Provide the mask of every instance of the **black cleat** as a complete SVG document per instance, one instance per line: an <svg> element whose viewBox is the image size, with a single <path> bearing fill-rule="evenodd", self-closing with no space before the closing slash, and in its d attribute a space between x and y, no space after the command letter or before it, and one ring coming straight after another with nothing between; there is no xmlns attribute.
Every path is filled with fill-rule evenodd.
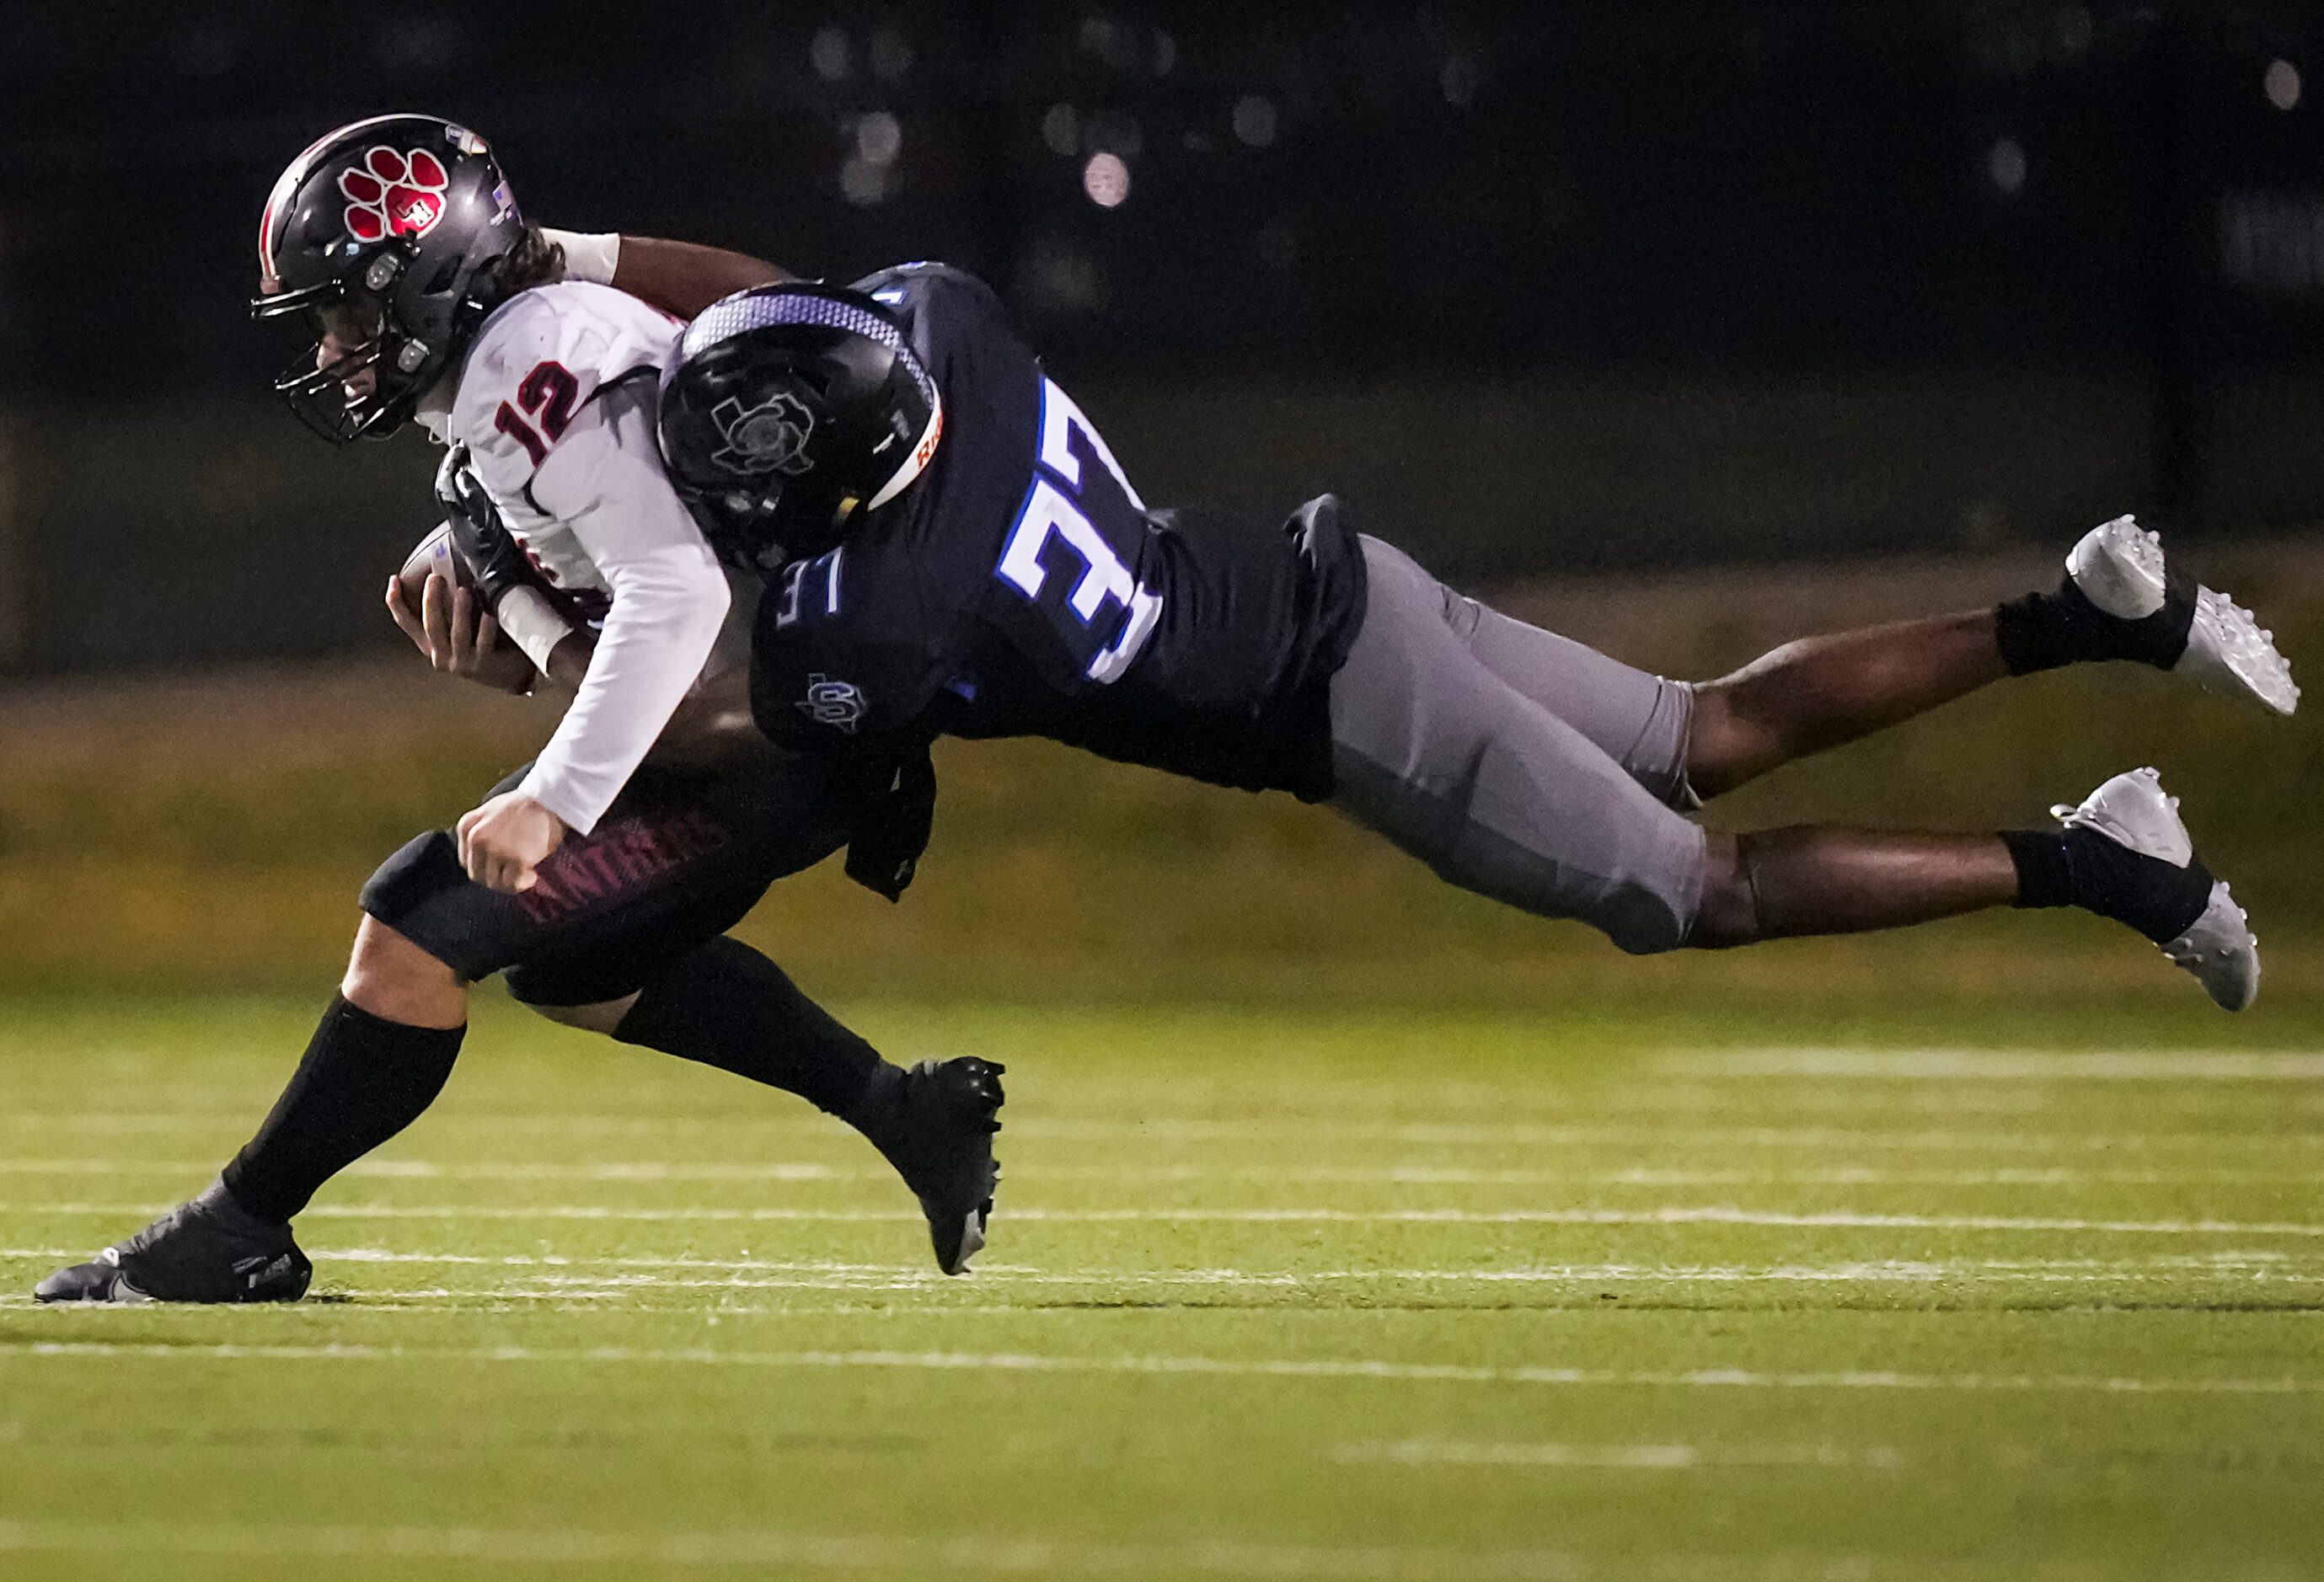
<svg viewBox="0 0 2324 1582"><path fill-rule="evenodd" d="M304 1295L311 1279L312 1265L295 1242L289 1226L257 1219L234 1201L220 1182L90 1262L58 1270L36 1285L34 1296L40 1302L141 1303L153 1301L207 1302L293 1301Z"/></svg>
<svg viewBox="0 0 2324 1582"><path fill-rule="evenodd" d="M1001 1128L997 1114L1004 1100L1000 1078L1005 1068L998 1063L969 1056L942 1062L921 1062L905 1073L893 1112L872 1137L918 1197L927 1219L936 1260L945 1274L967 1274L971 1258L982 1248L1000 1171L992 1151L992 1136Z"/></svg>

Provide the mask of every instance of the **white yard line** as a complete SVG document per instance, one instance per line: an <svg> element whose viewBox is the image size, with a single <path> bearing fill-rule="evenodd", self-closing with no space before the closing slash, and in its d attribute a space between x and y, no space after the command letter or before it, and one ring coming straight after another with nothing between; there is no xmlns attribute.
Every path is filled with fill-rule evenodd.
<svg viewBox="0 0 2324 1582"><path fill-rule="evenodd" d="M368 1311L403 1302L552 1301L684 1296L686 1302L653 1304L658 1311L696 1311L704 1294L781 1291L857 1294L888 1292L989 1291L993 1286L1063 1286L1078 1290L1245 1289L1303 1290L1315 1285L1364 1282L1598 1288L1609 1284L1743 1284L2146 1285L2184 1286L2189 1275L2165 1273L1952 1272L1910 1273L1886 1269L1629 1271L1581 1268L1508 1274L1328 1271L1312 1274L1255 1277L1102 1275L982 1276L972 1285L902 1273L881 1277L758 1276L624 1281L576 1280L574 1283L410 1289L328 1283L329 1292L364 1302ZM2239 1274L2232 1272L2213 1276L2249 1286L2324 1286L2324 1273ZM943 1312L971 1311L1032 1315L1072 1311L1021 1301L968 1309L947 1303ZM742 1313L820 1310L721 1306L699 1311ZM0 1296L0 1306L23 1305Z"/></svg>
<svg viewBox="0 0 2324 1582"><path fill-rule="evenodd" d="M554 1303L571 1312L701 1311L730 1316L896 1311L824 1302L808 1305L734 1301L744 1293L784 1292L843 1296L943 1292L952 1297L1030 1288L1102 1292L1205 1290L1317 1291L1337 1285L1458 1285L1600 1290L1609 1285L1926 1285L2015 1287L2136 1285L2181 1287L2198 1280L2255 1291L2324 1285L2324 1266L2295 1267L2281 1256L2154 1257L2120 1265L2094 1260L1891 1262L1759 1267L1608 1264L1489 1269L1330 1269L1284 1271L1209 1269L1150 1273L1132 1270L1039 1271L1001 1265L981 1269L973 1283L953 1281L922 1267L804 1262L641 1257L608 1258L400 1253L358 1248L315 1250L329 1293L360 1301L369 1312L440 1311L444 1304ZM408 1288L349 1284L335 1277L334 1265L399 1265L506 1270L512 1278L504 1284ZM1065 1315L1076 1310L1020 1301L944 1303L945 1314ZM64 1264L87 1255L66 1248L0 1248L0 1256ZM27 1294L0 1294L0 1310L31 1311L35 1305Z"/></svg>
<svg viewBox="0 0 2324 1582"><path fill-rule="evenodd" d="M1748 1209L1728 1205L1671 1205L1637 1209L1565 1209L1482 1210L1456 1209L1339 1209L1314 1208L1226 1209L1083 1209L1003 1208L1000 1216L1013 1223L1244 1224L1315 1223L1449 1225L1514 1224L1617 1226L1717 1224L1747 1227L2324 1237L2324 1224L2296 1221L2153 1220L1863 1212L1849 1210L1790 1211ZM918 1223L923 1216L911 1210L735 1207L632 1208L595 1205L404 1205L323 1204L304 1209L301 1219L749 1223ZM0 1214L144 1219L164 1211L169 1204L0 1204Z"/></svg>
<svg viewBox="0 0 2324 1582"><path fill-rule="evenodd" d="M2172 1147L2324 1151L2324 1131L2272 1133L2246 1128L2197 1132L2058 1132L2037 1129L1969 1131L1923 1127L1582 1126L1523 1122L1353 1122L1323 1119L1296 1123L1160 1117L1139 1120L1035 1118L1008 1119L1004 1136L1093 1143L1267 1143L1279 1141L1387 1143L1452 1147L1616 1147L1698 1148L1758 1147L2023 1153L2046 1150L2117 1153ZM727 1137L829 1132L829 1121L789 1120L744 1114L715 1118L471 1113L455 1109L431 1118L432 1126L485 1127L500 1135L548 1133L566 1136L629 1136L661 1141L714 1131ZM245 1129L262 1106L200 1114L0 1111L0 1127L30 1131L79 1130L158 1133L228 1126ZM1895 1107L1867 1100L1867 1112L1892 1113Z"/></svg>
<svg viewBox="0 0 2324 1582"><path fill-rule="evenodd" d="M1424 1546L1195 1541L1174 1544L1092 1543L1033 1535L954 1538L871 1536L740 1530L628 1533L572 1529L327 1525L274 1521L250 1525L0 1521L0 1553L90 1559L98 1562L161 1557L309 1562L328 1576L331 1561L461 1562L499 1568L618 1567L653 1570L738 1568L766 1576L873 1573L896 1577L1028 1576L1214 1577L1366 1582L1593 1582L1615 1578L1676 1582L1981 1582L1991 1574L1987 1560L1953 1561L1904 1552L1791 1552L1750 1559L1722 1553L1640 1553L1634 1544L1611 1558L1551 1549L1488 1550ZM2015 1561L2011 1573L2024 1582L2099 1582L2111 1574L2095 1561L2029 1559Z"/></svg>
<svg viewBox="0 0 2324 1582"><path fill-rule="evenodd" d="M2324 1276L2324 1263L2303 1264L2280 1252L2236 1251L2211 1255L2161 1255L2128 1260L2031 1259L1856 1261L1827 1265L1723 1265L1603 1263L1492 1268L1333 1268L1257 1271L1219 1268L1157 1272L1119 1268L1057 1272L1003 1264L979 1264L978 1274L996 1279L1077 1284L1120 1282L1205 1283L1296 1283L1302 1281L1456 1280L1522 1283L1573 1280L1784 1280L1937 1279L1981 1275L2068 1274L2093 1278L2146 1278L2160 1274L2245 1274L2301 1279ZM607 1269L796 1274L832 1277L922 1279L940 1286L946 1279L919 1267L840 1261L639 1255L613 1256L466 1254L360 1247L315 1248L311 1257L338 1263L468 1266L551 1271ZM42 1259L85 1255L86 1248L0 1246L0 1259Z"/></svg>
<svg viewBox="0 0 2324 1582"><path fill-rule="evenodd" d="M1905 1458L1897 1449L1883 1447L1853 1447L1825 1444L1788 1445L1579 1444L1549 1442L1482 1443L1422 1439L1354 1442L1335 1448L1331 1458L1344 1464L1387 1463L1406 1466L1489 1466L1666 1471L1735 1467L1804 1467L1893 1471L1903 1467Z"/></svg>
<svg viewBox="0 0 2324 1582"><path fill-rule="evenodd" d="M1072 1574L1090 1576L1200 1576L1261 1578L1345 1577L1396 1582L1409 1578L1462 1577L1505 1582L1582 1582L1593 1569L1563 1551L1192 1542L1175 1546L1085 1544L1035 1537L946 1540L742 1531L650 1534L460 1528L318 1526L284 1522L247 1527L0 1522L0 1553L129 1556L159 1554L255 1559L457 1561L505 1566L551 1567L615 1564L641 1567L742 1568L772 1573L807 1571L872 1572L899 1576Z"/></svg>
<svg viewBox="0 0 2324 1582"><path fill-rule="evenodd" d="M1622 1282L1828 1283L2011 1280L2089 1282L2238 1278L2292 1283L2324 1283L2324 1261L2296 1259L2283 1253L2241 1250L2206 1255L2156 1255L2130 1259L1858 1260L1826 1265L1692 1265L1649 1263L1588 1263L1499 1267L1379 1267L1253 1270L1227 1267L1162 1270L1112 1267L1059 1271L995 1263L978 1265L979 1283L1063 1285L1297 1286L1312 1283L1455 1282L1514 1284ZM755 1285L747 1276L771 1275L828 1283L831 1289L859 1289L868 1284L945 1288L956 1283L918 1265L742 1257L464 1254L362 1247L315 1247L309 1255L321 1265L416 1265L510 1270L532 1280L567 1278L604 1286L619 1280L641 1289ZM0 1259L60 1260L87 1256L86 1247L0 1247ZM766 1281L767 1288L786 1288L788 1278ZM669 1279L669 1272L718 1278Z"/></svg>
<svg viewBox="0 0 2324 1582"><path fill-rule="evenodd" d="M2129 1170L2025 1167L1970 1171L1922 1171L1841 1166L1786 1170L1695 1169L1635 1167L1606 1171L1461 1168L1417 1164L1365 1167L1043 1166L1037 1172L1043 1180L1203 1182L1225 1181L1284 1184L1674 1186L1889 1185L1961 1187L2016 1186L2315 1184L2314 1167L2272 1170ZM731 1164L605 1163L454 1164L410 1160L359 1161L340 1173L345 1179L618 1182L893 1182L894 1172L886 1166L852 1168L802 1162ZM0 1159L0 1175L201 1178L215 1173L215 1162L118 1159Z"/></svg>
<svg viewBox="0 0 2324 1582"><path fill-rule="evenodd" d="M1679 1053L1657 1057L1649 1062L1654 1069L1690 1077L1847 1078L1978 1081L2310 1081L2324 1077L2324 1053L2241 1051L2066 1052L2051 1050L1895 1049L1801 1047Z"/></svg>
<svg viewBox="0 0 2324 1582"><path fill-rule="evenodd" d="M2228 1255L2216 1257L2160 1257L2125 1262L2092 1260L1983 1260L1856 1262L1818 1265L1705 1265L1600 1263L1508 1268L1371 1268L1046 1271L1001 1265L980 1267L976 1285L1121 1289L1300 1289L1328 1284L1439 1283L1524 1286L1635 1284L2034 1284L2185 1283L2195 1279L2294 1287L2324 1283L2324 1265L2302 1265L2268 1255ZM325 1271L330 1290L365 1300L545 1299L577 1293L792 1290L836 1292L962 1290L957 1283L923 1267L808 1261L640 1256L603 1258L517 1255L500 1255L318 1248L310 1254ZM350 1285L328 1279L336 1265L507 1269L512 1284L422 1291ZM87 1248L0 1248L0 1258L61 1263L88 1256ZM0 1305L23 1305L0 1295Z"/></svg>
<svg viewBox="0 0 2324 1582"><path fill-rule="evenodd" d="M2255 1283L2324 1284L2324 1266L2293 1267L2282 1259L2157 1258L2124 1265L2092 1260L2033 1261L1864 1262L1821 1265L1745 1266L1600 1264L1491 1269L1339 1269L1253 1271L1222 1268L1149 1273L1135 1271L1036 1271L1002 1266L977 1272L983 1284L1291 1289L1319 1283L1437 1283L1522 1285L1633 1283L2183 1283L2192 1278L2240 1280ZM567 1278L604 1290L618 1280L630 1291L750 1289L945 1289L948 1278L925 1270L868 1266L802 1268L769 1274L741 1269L726 1272L697 1261L687 1266L685 1278L641 1272L634 1275L560 1274L552 1268L528 1275L532 1283ZM353 1262L404 1260L318 1252L316 1257ZM459 1294L490 1296L495 1288L485 1287ZM607 1260L603 1266L631 1267L630 1261ZM381 1287L382 1298L410 1293ZM602 1266L582 1259L574 1267Z"/></svg>
<svg viewBox="0 0 2324 1582"><path fill-rule="evenodd" d="M1502 1385L1804 1390L1986 1391L2159 1394L2324 1395L2324 1375L2263 1378L2116 1376L2090 1374L1939 1374L1870 1371L1788 1373L1739 1369L1620 1370L1464 1365L1371 1358L1247 1359L1182 1356L1078 1356L1066 1354L804 1350L775 1351L683 1347L402 1347L360 1344L170 1343L0 1340L0 1360L104 1359L401 1362L742 1367L798 1370L860 1369L982 1373L1357 1380Z"/></svg>

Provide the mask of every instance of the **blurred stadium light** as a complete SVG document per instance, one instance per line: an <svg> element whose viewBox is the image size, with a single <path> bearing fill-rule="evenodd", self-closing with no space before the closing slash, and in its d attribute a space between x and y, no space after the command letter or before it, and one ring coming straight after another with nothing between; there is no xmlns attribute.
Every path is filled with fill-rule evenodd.
<svg viewBox="0 0 2324 1582"><path fill-rule="evenodd" d="M1458 575L1985 545L2135 506L2211 531L2313 521L2324 503L2324 110L2310 86L2324 32L2313 5L1630 4L1222 8L1177 4L678 5L610 14L580 29L561 7L419 0L390 15L332 7L273 28L238 5L188 4L98 48L69 12L16 18L0 156L0 364L27 482L19 492L32 621L7 665L44 668L334 647L377 634L370 584L426 526L424 445L334 459L263 409L279 348L244 322L250 222L275 170L320 128L384 108L429 107L469 119L499 143L530 211L556 224L699 236L840 279L899 257L945 256L993 280L1160 500L1196 493L1270 514L1326 486Z"/></svg>

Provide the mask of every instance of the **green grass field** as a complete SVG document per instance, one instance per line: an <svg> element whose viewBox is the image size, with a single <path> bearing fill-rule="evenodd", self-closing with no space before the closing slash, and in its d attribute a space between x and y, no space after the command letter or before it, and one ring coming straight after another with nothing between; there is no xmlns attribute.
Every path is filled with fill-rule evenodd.
<svg viewBox="0 0 2324 1582"><path fill-rule="evenodd" d="M0 1064L0 1574L191 1577L696 1575L1224 1577L2278 1577L2324 1574L2324 1062L2304 1015L2228 1020L2152 960L2154 990L2045 1021L1912 998L1844 1019L1708 998L1544 1014L851 1007L892 1053L987 1053L1010 1063L1001 1214L974 1278L936 1275L915 1211L868 1149L791 1099L484 1007L452 1088L415 1129L326 1191L302 1226L319 1298L286 1311L36 1311L29 1284L198 1186L272 1097L314 1009L298 999L9 999Z"/></svg>
<svg viewBox="0 0 2324 1582"><path fill-rule="evenodd" d="M290 1311L34 1311L29 1286L202 1185L272 1100L343 959L363 876L413 832L452 819L548 730L543 712L438 681L403 657L341 667L22 686L0 700L0 1575L168 1577L619 1576L1910 1579L2324 1577L2324 709L2283 722L2139 671L2072 671L1993 690L1874 740L1784 770L1711 810L1729 828L1814 817L1981 830L2027 824L2123 768L2156 763L2263 939L2260 1004L2229 1018L2133 935L2081 915L2001 914L1899 934L1645 960L1454 892L1324 811L1179 783L1038 744L948 744L934 847L906 904L889 907L825 868L782 884L743 931L898 1057L979 1053L1010 1063L1001 1216L973 1281L936 1275L917 1212L866 1146L784 1095L535 1023L489 993L452 1088L417 1128L326 1191L302 1226L320 1298ZM1971 561L1543 584L1509 607L1671 674L1712 675L1799 632L1990 601L2056 576L2052 550ZM2324 650L2324 539L2219 547L2225 584L2260 603L2297 662Z"/></svg>

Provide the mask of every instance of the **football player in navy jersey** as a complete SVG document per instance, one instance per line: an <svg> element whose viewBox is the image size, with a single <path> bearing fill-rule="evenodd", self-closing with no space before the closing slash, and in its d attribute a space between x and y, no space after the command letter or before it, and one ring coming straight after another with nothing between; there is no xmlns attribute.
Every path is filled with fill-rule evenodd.
<svg viewBox="0 0 2324 1582"><path fill-rule="evenodd" d="M2258 955L2243 912L2203 865L2151 768L2114 777L2049 829L1967 835L1797 826L1736 834L1707 832L1685 811L1780 764L1895 723L2002 677L2079 661L2139 660L2289 714L2298 697L2285 662L2247 612L2194 580L2128 517L2098 526L2074 546L2060 586L1994 608L1794 642L1720 680L1692 685L1652 676L1461 596L1382 539L1359 535L1332 496L1309 501L1281 529L1147 506L1095 426L1012 332L993 293L961 271L921 263L882 271L844 289L794 282L753 289L710 306L692 321L663 382L659 435L677 491L728 563L780 568L757 618L752 685L756 720L777 742L849 756L930 737L1038 735L1222 785L1326 802L1462 887L1548 917L1580 918L1635 953L1903 925L1990 906L2076 906L2135 927L2232 1010L2256 993Z"/></svg>

